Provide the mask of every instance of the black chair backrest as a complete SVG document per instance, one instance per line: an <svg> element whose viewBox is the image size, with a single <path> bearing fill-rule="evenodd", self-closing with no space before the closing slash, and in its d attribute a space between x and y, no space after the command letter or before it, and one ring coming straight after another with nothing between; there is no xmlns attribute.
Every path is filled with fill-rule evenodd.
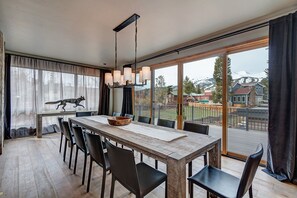
<svg viewBox="0 0 297 198"><path fill-rule="evenodd" d="M64 133L63 128L62 121L63 123L63 117L58 117L58 121L61 132L62 133Z"/></svg>
<svg viewBox="0 0 297 198"><path fill-rule="evenodd" d="M88 111L84 112L76 112L76 117L81 117L88 116L92 116L92 112L91 111Z"/></svg>
<svg viewBox="0 0 297 198"><path fill-rule="evenodd" d="M135 117L135 116L131 114L125 114L124 117L131 118L132 120L133 122Z"/></svg>
<svg viewBox="0 0 297 198"><path fill-rule="evenodd" d="M90 133L85 133L85 136L87 144L89 151L89 152L91 156L96 162L98 164L104 168L106 168L106 162L105 155L104 155L102 143L101 138L99 135L95 135Z"/></svg>
<svg viewBox="0 0 297 198"><path fill-rule="evenodd" d="M159 126L167 127L170 128L174 128L175 126L175 121L168 120L164 119L158 119L157 124Z"/></svg>
<svg viewBox="0 0 297 198"><path fill-rule="evenodd" d="M247 159L244 169L239 185L236 198L237 197L243 197L252 184L252 183L263 154L263 145L261 144L259 144L257 148L255 153L251 154Z"/></svg>
<svg viewBox="0 0 297 198"><path fill-rule="evenodd" d="M149 124L150 124L151 120L151 118L149 117L142 116L138 116L138 122Z"/></svg>
<svg viewBox="0 0 297 198"><path fill-rule="evenodd" d="M82 128L77 126L75 126L74 125L73 130L74 137L76 141L76 145L85 152L86 150L87 152L86 145L84 139Z"/></svg>
<svg viewBox="0 0 297 198"><path fill-rule="evenodd" d="M111 171L114 177L124 186L131 191L136 194L139 194L140 189L139 184L138 176L135 163L134 156L132 151L120 148L113 145L108 141L106 141L106 145L110 163L111 169Z"/></svg>
<svg viewBox="0 0 297 198"><path fill-rule="evenodd" d="M114 113L113 111L112 116L121 116L121 113L115 112Z"/></svg>
<svg viewBox="0 0 297 198"><path fill-rule="evenodd" d="M70 140L71 144L73 144L72 134L71 131L68 121L64 121L62 122L63 126L64 134L67 139Z"/></svg>
<svg viewBox="0 0 297 198"><path fill-rule="evenodd" d="M192 122L186 122L188 121L184 122L184 126L183 130L187 131L194 132L207 135L209 134L209 125L205 125Z"/></svg>

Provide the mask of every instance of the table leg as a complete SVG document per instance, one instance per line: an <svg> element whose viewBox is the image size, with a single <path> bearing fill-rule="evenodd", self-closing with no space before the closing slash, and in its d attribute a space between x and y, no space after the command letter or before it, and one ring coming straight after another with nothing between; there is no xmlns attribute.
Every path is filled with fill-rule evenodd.
<svg viewBox="0 0 297 198"><path fill-rule="evenodd" d="M36 134L37 138L42 138L42 116L40 115L36 115Z"/></svg>
<svg viewBox="0 0 297 198"><path fill-rule="evenodd" d="M186 184L187 180L186 173L186 161L184 160L179 160L179 161L172 159L168 159L167 162L167 192L168 198L185 198L186 196Z"/></svg>
<svg viewBox="0 0 297 198"><path fill-rule="evenodd" d="M209 165L213 166L214 167L221 168L221 140L218 140L214 147L214 148L209 151Z"/></svg>

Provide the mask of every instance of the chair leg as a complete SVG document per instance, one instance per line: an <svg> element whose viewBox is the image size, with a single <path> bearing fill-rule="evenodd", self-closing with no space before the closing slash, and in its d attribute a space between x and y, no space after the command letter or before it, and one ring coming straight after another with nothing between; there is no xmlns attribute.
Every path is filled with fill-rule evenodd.
<svg viewBox="0 0 297 198"><path fill-rule="evenodd" d="M103 169L103 176L102 181L101 194L101 198L104 198L105 185L106 177L106 171L107 170Z"/></svg>
<svg viewBox="0 0 297 198"><path fill-rule="evenodd" d="M190 198L193 198L193 184L190 180L189 182L190 194Z"/></svg>
<svg viewBox="0 0 297 198"><path fill-rule="evenodd" d="M74 166L74 170L73 174L76 174L77 158L78 158L78 150L79 150L77 146L76 145L76 150L75 159Z"/></svg>
<svg viewBox="0 0 297 198"><path fill-rule="evenodd" d="M65 138L64 152L63 160L65 163L66 154L67 142L67 138Z"/></svg>
<svg viewBox="0 0 297 198"><path fill-rule="evenodd" d="M86 166L87 159L87 155L85 152L84 161L83 173L82 180L82 185L84 185L85 176Z"/></svg>
<svg viewBox="0 0 297 198"><path fill-rule="evenodd" d="M165 198L167 198L167 179L165 182Z"/></svg>
<svg viewBox="0 0 297 198"><path fill-rule="evenodd" d="M90 164L89 173L87 187L87 192L89 192L90 186L91 175L92 169L92 161L93 161L91 157Z"/></svg>
<svg viewBox="0 0 297 198"><path fill-rule="evenodd" d="M207 164L207 153L206 153L202 156L204 156L204 166L208 165Z"/></svg>
<svg viewBox="0 0 297 198"><path fill-rule="evenodd" d="M73 145L71 145L70 157L69 162L69 169L71 169L72 156L73 150Z"/></svg>
<svg viewBox="0 0 297 198"><path fill-rule="evenodd" d="M144 154L140 153L140 161L143 162L143 155Z"/></svg>
<svg viewBox="0 0 297 198"><path fill-rule="evenodd" d="M113 198L114 197L114 193L115 179L113 175L112 176L112 181L111 185L110 198Z"/></svg>
<svg viewBox="0 0 297 198"><path fill-rule="evenodd" d="M60 144L59 151L61 154L62 145L63 137L63 133L61 132Z"/></svg>
<svg viewBox="0 0 297 198"><path fill-rule="evenodd" d="M192 161L188 163L188 177L191 177L192 175ZM190 194L191 193L191 189L190 182L189 180L188 190Z"/></svg>
<svg viewBox="0 0 297 198"><path fill-rule="evenodd" d="M249 198L253 198L252 185L251 185L249 189Z"/></svg>
<svg viewBox="0 0 297 198"><path fill-rule="evenodd" d="M191 177L192 175L192 161L188 163L188 177Z"/></svg>
<svg viewBox="0 0 297 198"><path fill-rule="evenodd" d="M158 169L158 162L159 161L155 160L155 169Z"/></svg>

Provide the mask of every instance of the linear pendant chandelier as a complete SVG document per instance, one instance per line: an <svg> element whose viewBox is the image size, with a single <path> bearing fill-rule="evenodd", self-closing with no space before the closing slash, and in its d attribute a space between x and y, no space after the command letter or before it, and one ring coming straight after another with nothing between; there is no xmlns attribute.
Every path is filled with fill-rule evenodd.
<svg viewBox="0 0 297 198"><path fill-rule="evenodd" d="M143 66L141 70L139 72L139 83L136 82L137 60L137 21L140 17L139 15L135 14L131 16L119 25L112 30L115 32L115 68L113 72L114 73L105 73L105 84L110 88L132 87L135 86L142 86L146 85L148 80L151 80L151 74L150 67L146 66ZM135 22L135 53L134 64L134 68L132 71L132 64L124 65L123 68L123 74L121 74L121 72L117 67L117 33L129 25L134 22Z"/></svg>

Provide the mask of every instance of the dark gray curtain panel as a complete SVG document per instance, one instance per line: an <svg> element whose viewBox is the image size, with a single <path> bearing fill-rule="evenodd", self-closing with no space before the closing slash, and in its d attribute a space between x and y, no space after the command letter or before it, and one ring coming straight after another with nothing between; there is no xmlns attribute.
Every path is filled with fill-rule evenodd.
<svg viewBox="0 0 297 198"><path fill-rule="evenodd" d="M109 113L109 106L110 94L110 90L106 84L105 83L105 73L109 72L111 71L104 70L100 70L100 83L99 87L100 91L99 96L99 104L98 115L108 115Z"/></svg>
<svg viewBox="0 0 297 198"><path fill-rule="evenodd" d="M267 167L266 171L274 177L282 181L289 181L297 184L297 129L296 125L297 119L297 78L296 80L297 70L297 12L269 21L269 106L269 119L268 152Z"/></svg>
<svg viewBox="0 0 297 198"><path fill-rule="evenodd" d="M133 106L132 102L133 104L132 93L132 88L128 87L124 87L123 89L123 93L122 110L121 115L124 116L126 114L133 114L133 107L131 106Z"/></svg>
<svg viewBox="0 0 297 198"><path fill-rule="evenodd" d="M7 54L5 56L5 61L4 86L4 119L3 117L4 125L4 139L11 139L10 133L11 125L11 96L10 77L11 59L11 55Z"/></svg>

